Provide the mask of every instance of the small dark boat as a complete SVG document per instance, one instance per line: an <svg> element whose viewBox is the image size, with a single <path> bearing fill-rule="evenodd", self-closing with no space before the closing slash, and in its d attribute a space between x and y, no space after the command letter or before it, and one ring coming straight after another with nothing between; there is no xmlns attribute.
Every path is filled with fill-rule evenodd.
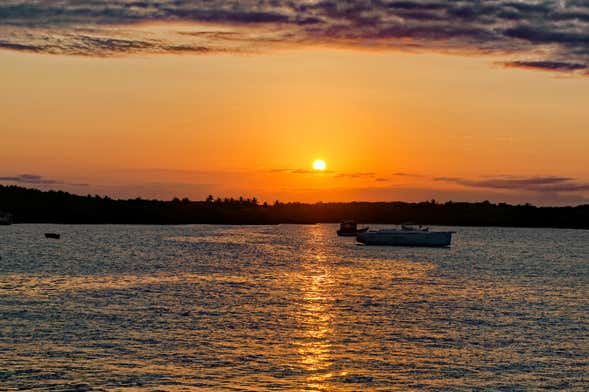
<svg viewBox="0 0 589 392"><path fill-rule="evenodd" d="M358 233L362 233L368 231L368 227L358 229L357 227L357 223L355 221L349 220L350 221L345 221L340 224L340 229L336 231L339 236L351 236L349 237L356 236Z"/></svg>
<svg viewBox="0 0 589 392"><path fill-rule="evenodd" d="M0 211L0 225L11 225L12 223L12 215L8 213L3 213L5 212Z"/></svg>
<svg viewBox="0 0 589 392"><path fill-rule="evenodd" d="M44 234L46 238L51 239L60 239L60 234L54 233L46 233Z"/></svg>

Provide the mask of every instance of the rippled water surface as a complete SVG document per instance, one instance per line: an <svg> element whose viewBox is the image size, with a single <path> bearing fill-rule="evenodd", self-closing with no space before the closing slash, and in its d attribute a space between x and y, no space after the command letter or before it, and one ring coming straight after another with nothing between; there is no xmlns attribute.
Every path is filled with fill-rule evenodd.
<svg viewBox="0 0 589 392"><path fill-rule="evenodd" d="M90 226L16 225L0 228L0 390L226 391L264 391L527 390L589 391L589 231L540 229L458 228L451 249L366 247L356 245L353 239L336 237L334 225L226 226ZM43 232L62 232L60 241L43 239Z"/></svg>

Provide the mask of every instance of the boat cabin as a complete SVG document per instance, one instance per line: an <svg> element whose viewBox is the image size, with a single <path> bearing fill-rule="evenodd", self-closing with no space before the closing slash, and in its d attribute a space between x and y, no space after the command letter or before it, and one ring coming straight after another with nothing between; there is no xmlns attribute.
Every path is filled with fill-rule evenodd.
<svg viewBox="0 0 589 392"><path fill-rule="evenodd" d="M358 230L357 224L355 221L351 220L347 220L340 223L340 229L336 231L339 236L356 236L358 233L367 231L368 229L367 227L359 229Z"/></svg>
<svg viewBox="0 0 589 392"><path fill-rule="evenodd" d="M340 231L345 232L355 233L357 230L357 224L355 221L351 220L347 220L340 223Z"/></svg>

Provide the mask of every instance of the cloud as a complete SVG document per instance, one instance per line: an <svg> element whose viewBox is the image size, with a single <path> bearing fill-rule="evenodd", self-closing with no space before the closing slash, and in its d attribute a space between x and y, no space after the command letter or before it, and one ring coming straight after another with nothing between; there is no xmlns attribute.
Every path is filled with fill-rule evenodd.
<svg viewBox="0 0 589 392"><path fill-rule="evenodd" d="M516 204L531 203L535 205L553 206L560 205L579 205L589 203L589 198L578 194L564 194L529 192L510 192L506 190L491 190L478 188L458 189L448 189L425 186L421 187L391 186L370 186L357 188L343 187L337 187L325 189L291 189L283 191L277 189L270 192L264 189L254 192L261 200L302 201L312 202L321 201L396 201L419 202L434 199L441 203L451 200L457 202L479 202L485 200L493 202L504 202Z"/></svg>
<svg viewBox="0 0 589 392"><path fill-rule="evenodd" d="M390 175L402 177L423 177L423 175L414 173L400 172L395 172Z"/></svg>
<svg viewBox="0 0 589 392"><path fill-rule="evenodd" d="M292 169L294 170L290 170L289 173L296 174L309 174L316 173L316 171L309 169Z"/></svg>
<svg viewBox="0 0 589 392"><path fill-rule="evenodd" d="M528 1L500 0L488 1L404 0L347 1L337 0L209 0L205 1L183 0L96 0L83 2L78 0L4 0L0 5L0 47L20 51L97 56L106 56L141 53L183 53L250 52L271 48L277 45L313 44L381 49L490 54L516 56L517 60L508 59L505 64L524 68L572 72L584 71L589 65L589 3L585 0L562 0Z"/></svg>
<svg viewBox="0 0 589 392"><path fill-rule="evenodd" d="M587 69L589 67L584 64L576 63L553 61L513 61L507 62L500 63L507 67L520 68L540 70L550 71L554 71L569 72Z"/></svg>
<svg viewBox="0 0 589 392"><path fill-rule="evenodd" d="M290 169L280 168L278 169L270 169L269 172L272 173L277 173L300 174L333 174L333 177L338 179L347 178L355 179L364 178L372 178L376 176L376 173L372 172L340 172L332 170L326 170L320 171L309 169L305 169L301 168L297 169Z"/></svg>
<svg viewBox="0 0 589 392"><path fill-rule="evenodd" d="M139 37L127 32L118 31L116 36L111 36L98 35L94 32L79 30L74 33L59 31L25 31L15 30L6 34L6 39L0 39L0 48L9 49L17 51L66 55L96 56L101 57L145 53L197 53L201 54L224 51L223 48L202 46L195 42L189 44L178 40L174 42L162 40L148 34ZM0 27L0 38L2 33L5 28Z"/></svg>
<svg viewBox="0 0 589 392"><path fill-rule="evenodd" d="M335 171L329 170L317 171L319 170L305 169L300 168L298 169L292 169L281 168L277 169L271 169L267 172L272 173L278 173L299 174L315 174L336 173Z"/></svg>
<svg viewBox="0 0 589 392"><path fill-rule="evenodd" d="M79 186L86 186L89 184L73 183L69 183L57 180L49 179L39 175L33 174L20 174L22 175L0 177L0 182L20 183L24 184L45 185L52 185L57 184Z"/></svg>
<svg viewBox="0 0 589 392"><path fill-rule="evenodd" d="M336 174L334 177L337 178L367 178L374 177L376 173L372 172L351 172L349 173L341 172Z"/></svg>
<svg viewBox="0 0 589 392"><path fill-rule="evenodd" d="M492 177L481 180L475 180L456 177L437 177L433 179L436 181L449 182L468 187L496 189L520 191L527 191L545 193L578 192L589 191L589 183L583 183L568 177L549 176L531 177L519 177L504 176L500 177Z"/></svg>

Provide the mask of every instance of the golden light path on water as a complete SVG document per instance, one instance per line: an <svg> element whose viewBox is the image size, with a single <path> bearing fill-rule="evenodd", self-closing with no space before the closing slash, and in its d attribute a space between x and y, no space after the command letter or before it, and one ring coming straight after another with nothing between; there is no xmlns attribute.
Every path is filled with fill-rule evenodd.
<svg viewBox="0 0 589 392"><path fill-rule="evenodd" d="M322 249L318 248L315 257L310 259L304 267L305 274L303 288L303 299L300 308L300 312L297 316L304 330L304 338L294 343L299 346L298 351L301 357L301 363L308 372L306 391L324 391L329 389L324 382L334 376L329 370L332 364L332 358L330 337L333 333L332 320L330 305L334 279L330 272L329 267L325 262L327 256ZM309 236L312 240L318 243L322 242L324 233L318 226L311 226Z"/></svg>

